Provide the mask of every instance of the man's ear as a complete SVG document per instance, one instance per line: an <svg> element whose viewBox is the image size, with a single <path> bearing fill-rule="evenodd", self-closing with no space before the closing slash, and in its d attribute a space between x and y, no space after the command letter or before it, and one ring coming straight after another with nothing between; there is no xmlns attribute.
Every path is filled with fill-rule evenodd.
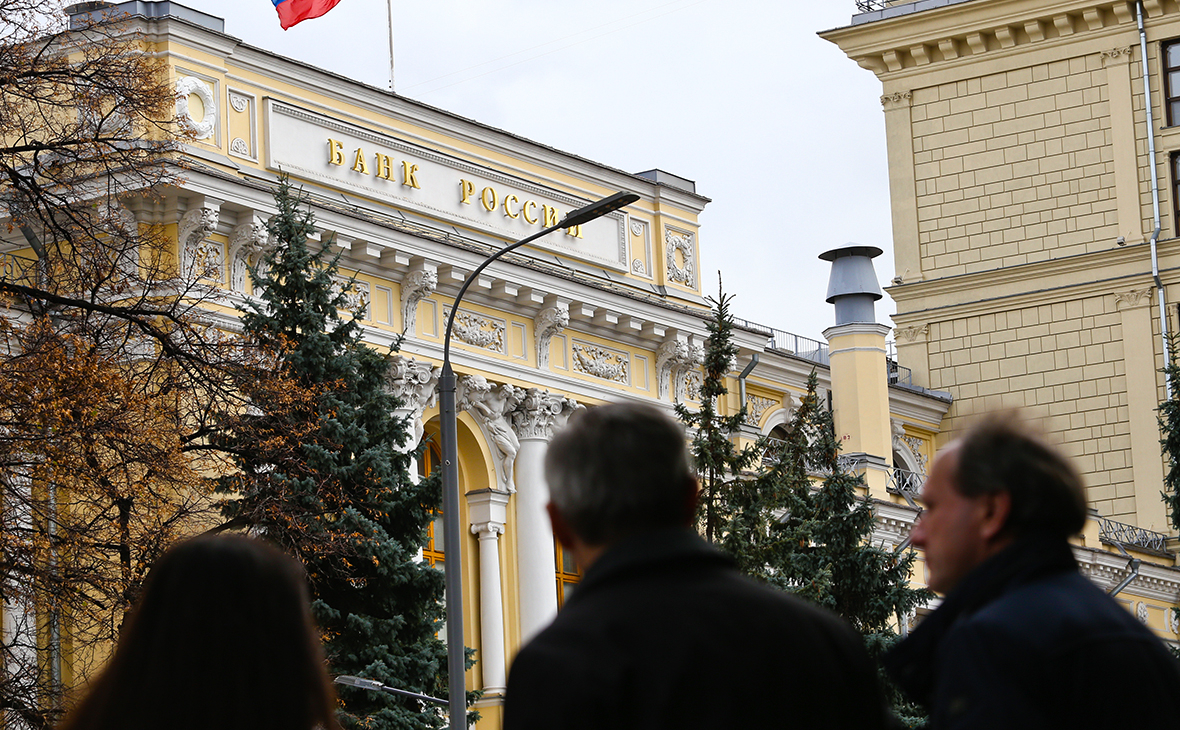
<svg viewBox="0 0 1180 730"><path fill-rule="evenodd" d="M569 524L560 511L553 502L547 502L546 509L550 519L554 535L565 549L572 550L575 545L575 534Z"/></svg>
<svg viewBox="0 0 1180 730"><path fill-rule="evenodd" d="M983 497L984 514L981 528L982 536L990 543L1003 533L1007 524L1011 511L1012 502L1010 492L1001 490Z"/></svg>

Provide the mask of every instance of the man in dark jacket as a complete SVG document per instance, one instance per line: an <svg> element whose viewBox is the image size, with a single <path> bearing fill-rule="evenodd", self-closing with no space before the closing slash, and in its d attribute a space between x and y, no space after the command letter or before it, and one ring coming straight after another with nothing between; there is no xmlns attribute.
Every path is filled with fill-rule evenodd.
<svg viewBox="0 0 1180 730"><path fill-rule="evenodd" d="M987 419L939 452L923 488L924 513L912 532L913 544L924 549L930 587L947 595L943 603L885 658L885 668L907 695L930 708L932 730L1040 728L1135 728L1173 726L1180 720L1180 668L1161 642L1145 627L1080 573L1067 538L1081 531L1087 515L1081 480L1066 458L1023 429L1011 414Z"/></svg>
<svg viewBox="0 0 1180 730"><path fill-rule="evenodd" d="M545 465L551 500L549 510L556 537L584 569L584 578L553 623L519 652L510 670L505 709L504 730L586 728L592 730L779 727L871 729L885 726L886 712L875 670L858 635L838 617L739 575L728 559L701 540L691 529L698 485L690 471L682 428L654 407L618 403L593 409L577 417L549 446Z"/></svg>

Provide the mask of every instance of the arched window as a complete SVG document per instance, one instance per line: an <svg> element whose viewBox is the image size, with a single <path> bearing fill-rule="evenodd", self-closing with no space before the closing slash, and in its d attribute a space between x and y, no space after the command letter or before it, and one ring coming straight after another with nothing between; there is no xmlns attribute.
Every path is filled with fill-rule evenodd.
<svg viewBox="0 0 1180 730"><path fill-rule="evenodd" d="M423 559L432 567L442 570L445 560L445 544L443 526L442 512L441 507L433 512L434 517L428 529L428 540L423 549ZM441 460L441 452L438 443L434 440L430 440L418 461L418 472L420 477L424 478L432 473L437 467Z"/></svg>

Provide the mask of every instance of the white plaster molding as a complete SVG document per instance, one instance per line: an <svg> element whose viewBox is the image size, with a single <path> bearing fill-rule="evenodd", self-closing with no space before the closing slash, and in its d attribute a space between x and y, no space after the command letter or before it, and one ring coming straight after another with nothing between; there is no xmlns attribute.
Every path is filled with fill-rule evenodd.
<svg viewBox="0 0 1180 730"><path fill-rule="evenodd" d="M475 313L460 309L455 316L452 332L453 338L470 345L502 354L506 352L506 335L507 327L506 322L497 318L483 316ZM449 318L450 308L444 308L443 319Z"/></svg>
<svg viewBox="0 0 1180 730"><path fill-rule="evenodd" d="M219 207L208 207L204 206L187 211L182 217L178 225L178 236L186 275L221 280L224 261L224 251L221 245L208 241L208 237L217 227L219 220Z"/></svg>
<svg viewBox="0 0 1180 730"><path fill-rule="evenodd" d="M625 352L614 350L584 342L576 340L572 343L573 363L574 370L595 377L626 385L630 383L629 355Z"/></svg>
<svg viewBox="0 0 1180 730"><path fill-rule="evenodd" d="M771 408L779 405L780 401L777 399L754 395L747 393L745 404L747 410L746 423L757 426L761 423L763 415Z"/></svg>
<svg viewBox="0 0 1180 730"><path fill-rule="evenodd" d="M477 374L459 377L456 400L458 407L471 413L481 428L488 443L495 447L494 457L497 461L497 484L500 491L515 492L513 477L513 465L520 448L520 441L509 421L515 408L525 397L525 390L506 384L496 386Z"/></svg>
<svg viewBox="0 0 1180 730"><path fill-rule="evenodd" d="M417 263L403 278L401 284L401 291L400 298L402 322L402 333L413 336L416 331L416 315L419 302L433 294L437 287L438 281L437 269L431 265L423 263Z"/></svg>
<svg viewBox="0 0 1180 730"><path fill-rule="evenodd" d="M1150 304L1150 296L1153 290L1154 286L1147 286L1147 287L1120 292L1114 294L1116 308L1120 310L1146 306Z"/></svg>
<svg viewBox="0 0 1180 730"><path fill-rule="evenodd" d="M521 439L539 439L548 441L556 430L562 428L573 413L585 407L567 397L537 388L530 388L523 392L523 396L511 414L513 429Z"/></svg>
<svg viewBox="0 0 1180 730"><path fill-rule="evenodd" d="M693 234L688 232L677 232L667 228L665 232L667 275L669 281L682 284L691 287L695 287L696 280L695 265L695 255L693 239ZM676 261L676 251L680 251L684 261L684 267L679 266Z"/></svg>
<svg viewBox="0 0 1180 730"><path fill-rule="evenodd" d="M179 123L191 132L194 138L198 140L208 139L214 135L216 127L218 107L212 90L207 83L200 79L192 76L183 76L177 80L176 89L176 113ZM195 95L201 100L204 110L202 119L198 120L194 119L190 112L188 99L189 95Z"/></svg>
<svg viewBox="0 0 1180 730"><path fill-rule="evenodd" d="M537 367L541 369L549 369L550 345L553 336L562 332L570 321L568 305L561 302L556 303L541 310L534 319L534 333Z"/></svg>
<svg viewBox="0 0 1180 730"><path fill-rule="evenodd" d="M438 383L441 371L428 362L420 362L400 354L396 354L389 358L389 368L386 374L386 387L402 404L394 413L408 420L413 433L413 441L404 445L403 451L415 448L424 435L423 412L437 403L438 393Z"/></svg>

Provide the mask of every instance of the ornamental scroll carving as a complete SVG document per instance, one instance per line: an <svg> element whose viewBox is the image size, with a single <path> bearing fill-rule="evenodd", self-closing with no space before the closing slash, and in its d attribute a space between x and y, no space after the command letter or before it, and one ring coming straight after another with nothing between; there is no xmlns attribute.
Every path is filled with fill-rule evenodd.
<svg viewBox="0 0 1180 730"><path fill-rule="evenodd" d="M404 452L416 447L421 442L424 432L422 413L437 402L440 371L429 363L419 362L401 355L393 355L389 361L389 368L386 374L386 388L401 404L395 411L395 415L406 419L413 432L413 440L401 446L400 450Z"/></svg>
<svg viewBox="0 0 1180 730"><path fill-rule="evenodd" d="M895 331L898 337L908 342L914 342L920 337L924 338L928 335L929 329L929 324L915 325L898 328Z"/></svg>
<svg viewBox="0 0 1180 730"><path fill-rule="evenodd" d="M560 303L541 310L534 319L534 327L536 350L536 361L539 369L548 369L550 356L550 344L553 336L563 331L569 323L569 313L568 306Z"/></svg>
<svg viewBox="0 0 1180 730"><path fill-rule="evenodd" d="M1147 304L1153 289L1152 285L1144 288L1114 294L1117 309L1126 309L1138 307Z"/></svg>
<svg viewBox="0 0 1180 730"><path fill-rule="evenodd" d="M687 368L697 365L699 359L703 359L703 349L691 345L685 341L671 339L661 344L656 353L656 367L658 387L658 395L660 399L667 399L669 394L669 386L673 385L677 397L681 399L684 395L683 371Z"/></svg>
<svg viewBox="0 0 1180 730"><path fill-rule="evenodd" d="M908 91L904 91L880 96L880 102L885 109L900 107L907 107L911 105L912 101L912 92Z"/></svg>
<svg viewBox="0 0 1180 730"><path fill-rule="evenodd" d="M415 334L416 330L416 315L419 302L433 294L437 287L438 281L437 272L424 269L419 269L407 273L401 283L401 311L403 327L403 333Z"/></svg>
<svg viewBox="0 0 1180 730"><path fill-rule="evenodd" d="M368 309L371 296L371 291L368 283L351 278L339 276L333 276L333 293L337 295L344 294L344 309L353 312L360 312Z"/></svg>
<svg viewBox="0 0 1180 730"><path fill-rule="evenodd" d="M554 430L564 426L569 417L576 411L585 408L572 399L536 388L528 388L512 413L513 429L519 437L529 439L536 438L548 440L552 437Z"/></svg>
<svg viewBox="0 0 1180 730"><path fill-rule="evenodd" d="M236 137L232 139L230 146L230 151L236 155L247 157L252 157L249 145L242 137Z"/></svg>
<svg viewBox="0 0 1180 730"><path fill-rule="evenodd" d="M627 354L610 350L589 344L575 341L572 348L574 370L585 374L623 384L629 384L629 359Z"/></svg>
<svg viewBox="0 0 1180 730"><path fill-rule="evenodd" d="M247 293L248 265L252 258L256 259L271 247L269 234L264 223L255 220L237 226L232 230L229 238L231 267L231 288L236 291ZM254 262L260 265L259 260Z"/></svg>
<svg viewBox="0 0 1180 730"><path fill-rule="evenodd" d="M244 113L247 109L249 105L249 98L233 92L229 92L228 97L230 105L236 113Z"/></svg>
<svg viewBox="0 0 1180 730"><path fill-rule="evenodd" d="M495 446L498 459L497 473L498 487L501 491L514 492L513 471L514 461L520 447L519 440L509 421L514 410L525 399L526 391L506 384L497 386L478 375L462 376L458 381L456 401L458 407L471 413L484 432L489 444Z"/></svg>
<svg viewBox="0 0 1180 730"><path fill-rule="evenodd" d="M453 337L467 344L502 354L505 350L506 325L503 321L481 316L470 312L459 310L455 317L452 333ZM445 309L443 317L449 317L450 309Z"/></svg>
<svg viewBox="0 0 1180 730"><path fill-rule="evenodd" d="M747 394L745 405L747 410L746 423L751 425L758 426L767 410L779 404L779 400L772 398Z"/></svg>
<svg viewBox="0 0 1180 730"><path fill-rule="evenodd" d="M690 287L695 285L695 256L692 233L676 233L671 230L666 230L665 234L667 273L667 277L669 281L683 284ZM678 265L676 253L680 251L683 266Z"/></svg>
<svg viewBox="0 0 1180 730"><path fill-rule="evenodd" d="M178 225L178 237L183 256L186 275L212 279L219 281L223 279L224 253L222 246L207 239L217 226L219 219L219 210L203 207L191 210L185 213Z"/></svg>

